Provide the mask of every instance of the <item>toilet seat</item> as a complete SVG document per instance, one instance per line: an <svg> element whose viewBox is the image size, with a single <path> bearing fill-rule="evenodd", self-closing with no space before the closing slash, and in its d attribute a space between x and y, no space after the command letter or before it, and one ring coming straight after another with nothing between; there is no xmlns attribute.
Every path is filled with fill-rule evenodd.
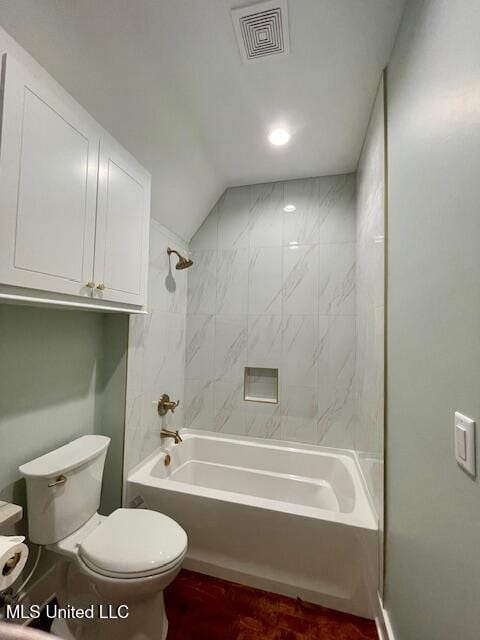
<svg viewBox="0 0 480 640"><path fill-rule="evenodd" d="M147 577L168 572L182 561L187 549L187 535L180 525L166 515L144 509L117 509L90 532L78 547L78 557L91 571L108 577L122 579Z"/></svg>

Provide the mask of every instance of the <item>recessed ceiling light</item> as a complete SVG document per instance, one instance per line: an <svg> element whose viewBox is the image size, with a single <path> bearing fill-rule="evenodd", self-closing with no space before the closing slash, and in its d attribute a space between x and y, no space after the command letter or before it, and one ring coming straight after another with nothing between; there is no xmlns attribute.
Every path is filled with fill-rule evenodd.
<svg viewBox="0 0 480 640"><path fill-rule="evenodd" d="M297 242L299 241L290 241L289 244L290 247L293 248L298 248L299 243Z"/></svg>
<svg viewBox="0 0 480 640"><path fill-rule="evenodd" d="M281 146L286 144L290 139L290 135L288 131L282 128L278 128L271 131L268 137L270 143L275 146Z"/></svg>
<svg viewBox="0 0 480 640"><path fill-rule="evenodd" d="M293 204L287 204L284 208L283 210L288 213L296 211L296 206Z"/></svg>

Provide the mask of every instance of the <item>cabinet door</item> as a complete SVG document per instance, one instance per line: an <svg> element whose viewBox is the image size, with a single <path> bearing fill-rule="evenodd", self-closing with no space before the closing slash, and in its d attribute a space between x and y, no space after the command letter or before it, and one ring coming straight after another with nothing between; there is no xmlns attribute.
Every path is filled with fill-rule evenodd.
<svg viewBox="0 0 480 640"><path fill-rule="evenodd" d="M94 279L96 287L94 294L96 298L141 306L146 305L146 291L148 260L148 243L150 208L150 175L120 145L110 138L101 138L100 151L95 258Z"/></svg>
<svg viewBox="0 0 480 640"><path fill-rule="evenodd" d="M74 295L91 296L91 289L86 286L92 279L95 235L96 197L99 140L98 131L86 115L62 89L41 81L8 54L3 56L3 101L0 158L0 283Z"/></svg>

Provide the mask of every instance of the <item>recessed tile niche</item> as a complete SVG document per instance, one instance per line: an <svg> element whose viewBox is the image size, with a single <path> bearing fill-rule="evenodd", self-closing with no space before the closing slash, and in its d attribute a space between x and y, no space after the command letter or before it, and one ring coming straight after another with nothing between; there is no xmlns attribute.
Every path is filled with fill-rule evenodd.
<svg viewBox="0 0 480 640"><path fill-rule="evenodd" d="M251 401L278 404L278 369L253 367L245 367L244 382L244 401Z"/></svg>

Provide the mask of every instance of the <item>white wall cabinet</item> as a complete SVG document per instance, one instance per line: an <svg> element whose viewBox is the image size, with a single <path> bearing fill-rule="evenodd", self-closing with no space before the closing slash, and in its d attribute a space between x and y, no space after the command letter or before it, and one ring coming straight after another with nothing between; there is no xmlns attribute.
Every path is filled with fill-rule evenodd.
<svg viewBox="0 0 480 640"><path fill-rule="evenodd" d="M19 297L53 293L56 299L77 300L96 306L109 302L119 307L143 307L146 303L150 201L150 175L55 83L40 80L27 68L7 53L3 56L2 117L0 158L0 296L14 287Z"/></svg>
<svg viewBox="0 0 480 640"><path fill-rule="evenodd" d="M91 281L93 273L99 133L94 128L47 87L43 85L24 67L9 56L4 61L4 82L0 160L0 281L5 284L75 295L91 295L85 284Z"/></svg>
<svg viewBox="0 0 480 640"><path fill-rule="evenodd" d="M150 197L150 176L119 144L104 137L100 144L96 241L95 245L94 292L97 297L111 301L142 305L145 299L148 270L148 240Z"/></svg>

